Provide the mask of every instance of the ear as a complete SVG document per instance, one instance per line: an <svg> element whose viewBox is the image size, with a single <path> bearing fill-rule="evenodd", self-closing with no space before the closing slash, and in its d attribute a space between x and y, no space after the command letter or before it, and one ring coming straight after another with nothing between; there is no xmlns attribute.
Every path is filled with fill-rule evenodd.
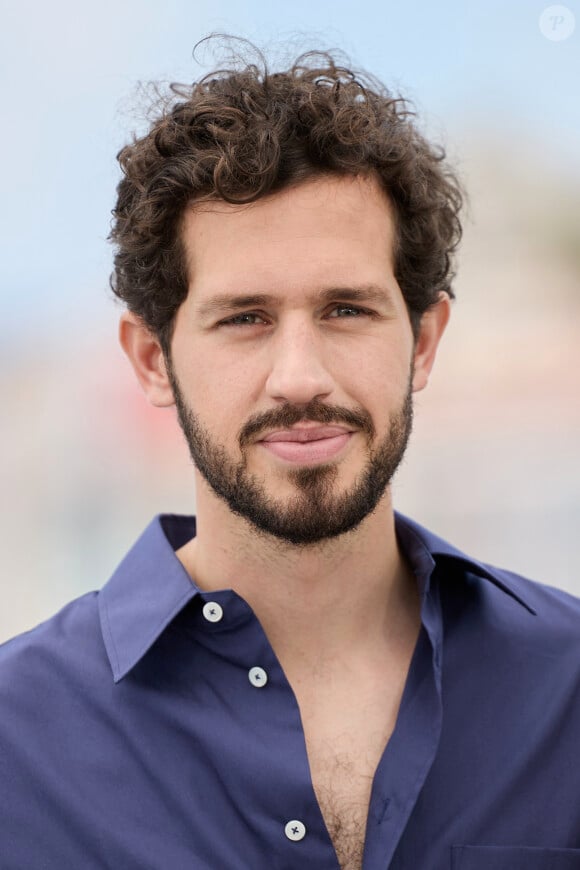
<svg viewBox="0 0 580 870"><path fill-rule="evenodd" d="M450 317L451 309L451 302L447 293L441 292L436 303L426 310L421 319L419 333L415 344L414 357L414 372L412 385L413 393L426 388L435 359L440 340Z"/></svg>
<svg viewBox="0 0 580 870"><path fill-rule="evenodd" d="M165 362L160 344L140 318L132 312L126 311L121 316L119 326L119 341L134 370L140 385L150 403L158 407L168 407L174 404L174 396L168 376Z"/></svg>

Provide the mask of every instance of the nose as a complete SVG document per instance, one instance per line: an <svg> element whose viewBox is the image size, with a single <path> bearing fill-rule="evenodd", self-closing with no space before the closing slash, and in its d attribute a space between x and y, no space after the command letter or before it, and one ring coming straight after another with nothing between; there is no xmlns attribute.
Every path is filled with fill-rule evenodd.
<svg viewBox="0 0 580 870"><path fill-rule="evenodd" d="M334 387L334 381L324 361L320 337L316 333L315 327L307 324L301 319L297 318L279 327L271 346L272 355L270 371L266 383L266 390L269 397L277 401L294 404L306 404L315 399L323 399L331 393Z"/></svg>

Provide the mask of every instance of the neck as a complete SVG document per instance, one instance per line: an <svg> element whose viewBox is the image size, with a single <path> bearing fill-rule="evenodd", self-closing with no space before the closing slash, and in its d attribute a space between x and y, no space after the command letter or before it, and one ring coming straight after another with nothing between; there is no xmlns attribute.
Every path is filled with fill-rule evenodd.
<svg viewBox="0 0 580 870"><path fill-rule="evenodd" d="M374 649L380 654L408 643L409 636L418 630L419 600L415 581L397 545L390 493L386 493L376 509L353 531L322 543L305 547L289 545L256 531L248 522L233 514L224 503L198 486L197 535L176 553L197 586L207 591L230 588L246 600L260 621L278 657L287 671L300 661L333 661L347 650L350 656Z"/></svg>

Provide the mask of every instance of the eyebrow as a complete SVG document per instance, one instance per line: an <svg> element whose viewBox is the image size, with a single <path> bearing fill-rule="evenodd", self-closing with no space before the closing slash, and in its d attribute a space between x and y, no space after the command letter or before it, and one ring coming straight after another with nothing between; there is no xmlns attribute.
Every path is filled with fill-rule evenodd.
<svg viewBox="0 0 580 870"><path fill-rule="evenodd" d="M392 297L390 289L377 285L372 284L356 287L335 287L325 288L312 296L312 300L317 304L322 304L338 300L352 302L385 304L392 307ZM251 294L246 295L230 294L219 294L202 303L197 310L202 317L208 317L220 313L258 307L267 307L273 305L277 305L282 301L280 297L269 294Z"/></svg>

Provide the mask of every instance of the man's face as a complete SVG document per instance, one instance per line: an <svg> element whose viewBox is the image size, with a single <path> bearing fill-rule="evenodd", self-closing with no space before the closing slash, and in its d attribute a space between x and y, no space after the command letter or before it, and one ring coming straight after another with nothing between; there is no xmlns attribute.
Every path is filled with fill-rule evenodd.
<svg viewBox="0 0 580 870"><path fill-rule="evenodd" d="M389 203L374 180L332 177L313 181L245 207L215 202L194 207L186 215L182 229L190 278L189 295L178 312L168 369L180 421L194 463L213 494L263 532L295 545L313 544L355 528L378 504L403 456L411 428L413 337L402 294L393 273L393 220Z"/></svg>

